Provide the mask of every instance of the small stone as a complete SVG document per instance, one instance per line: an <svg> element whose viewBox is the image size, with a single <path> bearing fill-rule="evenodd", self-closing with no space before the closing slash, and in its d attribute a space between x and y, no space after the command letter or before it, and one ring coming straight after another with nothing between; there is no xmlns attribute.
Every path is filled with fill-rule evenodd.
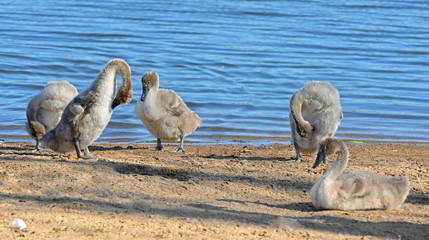
<svg viewBox="0 0 429 240"><path fill-rule="evenodd" d="M17 218L16 217L12 223L14 227L15 228L20 230L24 232L28 229L26 229L27 227L25 221L21 219Z"/></svg>

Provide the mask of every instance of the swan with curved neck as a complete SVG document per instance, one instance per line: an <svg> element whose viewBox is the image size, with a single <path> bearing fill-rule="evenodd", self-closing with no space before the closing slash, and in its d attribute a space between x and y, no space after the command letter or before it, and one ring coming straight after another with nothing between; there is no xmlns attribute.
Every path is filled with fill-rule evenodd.
<svg viewBox="0 0 429 240"><path fill-rule="evenodd" d="M147 72L142 78L142 82L143 92L139 102L137 102L135 109L136 114L141 120L149 131L151 133L157 138L157 146L155 150L163 150L161 140L180 141L180 147L173 153L184 153L183 145L185 137L194 132L201 124L201 120L197 114L190 110L180 97L172 90L159 89L159 75L155 72Z"/></svg>
<svg viewBox="0 0 429 240"><path fill-rule="evenodd" d="M289 115L292 137L292 142L295 148L297 157L295 162L300 162L302 159L301 153L312 154L316 152L319 144L324 139L328 137L333 137L343 117L343 115L340 103L340 97L338 92L329 82L311 81L293 95L290 102L290 115Z"/></svg>
<svg viewBox="0 0 429 240"><path fill-rule="evenodd" d="M348 161L349 153L347 146L341 141L335 138L327 138L321 144L313 168L315 168L330 155L337 154L337 160L333 165L323 176L319 178L310 191L310 196L313 206L318 209L357 210L382 209L389 210L399 208L405 200L409 192L410 186L410 182L406 176L398 176L387 178L371 172L363 171L354 171L346 170Z"/></svg>
<svg viewBox="0 0 429 240"><path fill-rule="evenodd" d="M94 142L101 134L107 125L111 117L114 108L121 104L126 104L130 102L132 97L131 74L131 70L128 64L122 59L114 59L108 62L95 80L92 85L75 97L67 106L64 111L60 121L57 126L46 134L42 139L42 147L47 147L57 152L64 153L75 150L79 158L92 158L93 156L89 154L88 146ZM123 81L117 92L117 81L116 76L119 72ZM84 155L82 153L83 149Z"/></svg>
<svg viewBox="0 0 429 240"><path fill-rule="evenodd" d="M78 93L75 87L67 81L51 81L53 82L48 82L44 89L37 95L33 97L27 105L26 114L27 120L26 129L32 138L36 140L36 151L41 151L40 145L40 141L45 133L53 128L57 125L61 118L63 111L66 106Z"/></svg>

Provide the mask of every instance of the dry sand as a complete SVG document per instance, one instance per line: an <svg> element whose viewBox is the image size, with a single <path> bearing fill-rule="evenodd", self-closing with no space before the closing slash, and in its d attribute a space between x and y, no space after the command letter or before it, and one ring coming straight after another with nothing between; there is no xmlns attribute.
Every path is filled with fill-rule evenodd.
<svg viewBox="0 0 429 240"><path fill-rule="evenodd" d="M317 211L312 207L309 197L310 188L329 166L325 165L316 169L311 169L313 156L305 156L306 161L299 163L285 162L295 155L292 145L274 145L257 147L232 145L185 146L187 154L174 154L143 149L144 145L107 145L99 144L89 147L93 154L102 155L102 159L86 160L77 159L75 153L68 156L61 156L49 151L38 153L31 152L33 143L5 143L0 145L0 239L429 239L429 198L427 193L423 194L417 178L418 174L424 192L429 192L429 145L415 144L365 144L347 143L350 149L349 169L362 169L386 176L406 175L410 178L412 189L405 203L400 209L391 211L374 210L370 211ZM16 218L22 218L27 224L27 232L12 228L12 221ZM178 145L166 145L165 150L175 150Z"/></svg>

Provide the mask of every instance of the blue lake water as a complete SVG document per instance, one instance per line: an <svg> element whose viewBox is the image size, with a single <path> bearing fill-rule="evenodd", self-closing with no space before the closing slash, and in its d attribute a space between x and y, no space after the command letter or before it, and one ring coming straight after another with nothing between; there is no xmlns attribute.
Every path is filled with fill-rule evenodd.
<svg viewBox="0 0 429 240"><path fill-rule="evenodd" d="M198 143L234 142L238 136L257 137L259 141L271 143L282 142L289 143L290 131L288 115L290 97L309 80L329 81L340 92L344 118L336 135L344 139L365 140L429 142L429 2L425 0L383 1L342 1L338 0L290 1L279 0L255 1L222 0L214 1L163 1L49 1L0 1L0 138L7 141L31 141L24 129L26 120L25 111L28 101L41 90L48 81L68 80L80 91L88 87L108 61L113 58L123 58L131 65L134 94L132 103L116 108L109 125L97 142L124 143L143 143L154 140L134 113L134 106L141 93L141 76L148 71L156 71L160 76L160 87L175 90L182 98L203 120L203 126L186 140Z"/></svg>

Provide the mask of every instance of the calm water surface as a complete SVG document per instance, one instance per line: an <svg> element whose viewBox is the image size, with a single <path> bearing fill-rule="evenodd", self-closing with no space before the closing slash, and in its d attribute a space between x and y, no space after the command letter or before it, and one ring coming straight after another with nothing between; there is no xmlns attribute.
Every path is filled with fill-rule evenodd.
<svg viewBox="0 0 429 240"><path fill-rule="evenodd" d="M67 80L72 83L81 91L90 85L104 65L112 58L123 58L131 65L134 93L133 102L116 108L109 125L97 142L142 143L154 140L134 113L134 106L141 93L141 76L148 71L157 71L160 76L160 87L175 90L203 120L203 126L186 140L201 143L232 142L236 136L259 137L265 142L289 142L290 130L288 117L290 96L310 80L329 81L340 91L344 118L336 135L341 138L360 140L406 141L429 142L429 2L425 0L407 1L317 1L239 1L235 0L201 1L95 1L23 1L0 1L0 138L7 141L30 141L24 129L26 104L40 91L48 81Z"/></svg>

